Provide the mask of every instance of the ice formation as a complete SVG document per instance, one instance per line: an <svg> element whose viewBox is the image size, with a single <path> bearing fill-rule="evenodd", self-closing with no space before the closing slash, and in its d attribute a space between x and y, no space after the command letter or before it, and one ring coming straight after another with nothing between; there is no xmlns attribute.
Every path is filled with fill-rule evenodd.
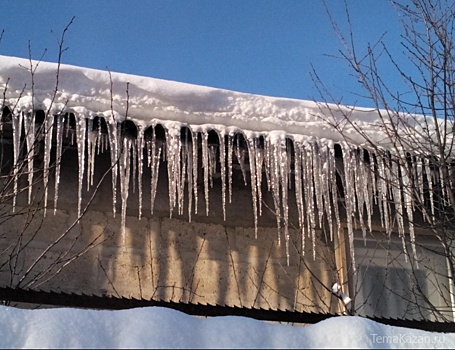
<svg viewBox="0 0 455 350"><path fill-rule="evenodd" d="M153 214L161 158L166 161L168 178L170 217L175 213L182 215L186 196L189 220L196 214L201 195L205 203L205 215L209 214L209 193L217 173L221 174L223 216L226 221L226 207L232 200L233 163L238 162L245 182L251 189L255 231L258 236L258 221L263 212L263 192L265 187L272 195L278 231L278 243L284 238L287 256L289 261L289 198L294 195L303 245L308 241L314 246L317 229L326 228L332 238L346 225L353 255L353 232L359 225L364 233L372 228L373 208L377 205L383 227L390 234L396 220L401 237L409 231L411 243L415 240L412 224L406 227L404 218L413 219L414 198L400 188L410 183L408 173L412 173L423 197L424 177L431 188L436 178L428 162L418 158L405 169L401 164L389 165L377 149L389 149L391 143L377 122L377 111L289 99L268 97L136 76L61 65L56 95L56 64L40 62L33 76L33 94L29 88L32 84L29 60L0 56L0 79L4 93L4 103L12 112L14 163L19 163L20 139L24 137L30 154L37 135L44 137L44 182L46 203L51 147L55 141L57 158L61 156L63 134L69 127L69 118L74 118L79 170L78 185L78 215L81 211L82 186L93 186L95 154L109 149L111 155L113 207L115 215L117 192L120 188L121 208L121 231L124 236L128 191L137 190L139 195L139 219L142 214L143 166L150 167L151 209ZM34 118L37 110L46 111L43 133L36 133ZM137 135L125 134L119 125L126 120L135 123ZM328 120L342 123L347 114L353 124L345 124L342 134L329 125ZM57 161L54 204L57 208L60 165ZM203 189L201 194L197 186L199 160L203 169ZM29 154L25 160L29 170L33 169L33 157ZM365 135L381 148L368 148ZM156 136L155 128L164 128L164 139ZM28 175L30 202L33 170ZM209 143L209 135L214 132L219 140ZM13 193L17 193L17 176L15 172ZM105 120L106 130L101 132L101 118ZM56 140L52 140L54 127Z"/></svg>

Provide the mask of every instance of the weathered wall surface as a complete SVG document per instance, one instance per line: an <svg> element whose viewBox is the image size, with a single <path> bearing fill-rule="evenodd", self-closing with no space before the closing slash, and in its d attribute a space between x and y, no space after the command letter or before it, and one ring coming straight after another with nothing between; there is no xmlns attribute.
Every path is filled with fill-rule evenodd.
<svg viewBox="0 0 455 350"><path fill-rule="evenodd" d="M290 263L287 267L284 238L278 247L275 215L267 207L273 208L273 200L265 194L263 214L259 221L258 237L255 238L250 186L245 186L240 169L234 169L234 183L232 203L227 205L227 220L223 221L220 180L215 180L210 192L209 216L205 214L205 201L201 174L197 214L188 222L186 198L183 215L179 216L176 209L170 219L166 163L162 161L154 214L150 213L150 171L144 167L143 215L139 221L137 191L129 196L125 236L121 234L120 193L117 197L117 214L114 219L112 212L112 186L109 172L110 158L108 151L96 156L94 185L88 192L84 183L82 207L87 209L81 220L77 220L78 179L77 152L75 146L65 150L62 162L57 211L53 212L54 174L50 173L48 210L44 218L43 207L43 182L37 177L42 172L37 163L36 183L34 187L34 205L28 207L26 190L19 195L15 214L9 202L1 207L2 220L0 224L0 285L5 286L140 298L273 309L321 312L338 312L338 302L330 293L330 286L338 279L333 246L322 233L318 232L314 258L310 240L306 241L305 254L301 254L301 233L291 228ZM294 213L290 211L290 220L295 228L299 225ZM11 154L10 145L3 143L3 154ZM27 186L25 174L19 181L20 185ZM290 209L295 208L290 192Z"/></svg>

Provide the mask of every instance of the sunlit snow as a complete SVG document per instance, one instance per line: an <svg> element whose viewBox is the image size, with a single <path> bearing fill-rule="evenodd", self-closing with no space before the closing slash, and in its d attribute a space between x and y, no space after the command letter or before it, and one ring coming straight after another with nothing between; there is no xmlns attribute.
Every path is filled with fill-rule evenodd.
<svg viewBox="0 0 455 350"><path fill-rule="evenodd" d="M101 311L65 308L55 309L23 310L11 307L0 306L0 348L7 348L393 348L455 348L455 334L431 332L385 325L356 316L341 316L325 320L313 325L304 326L277 324L242 317L232 316L205 318L198 318L173 310L160 307L149 307L117 311Z"/></svg>

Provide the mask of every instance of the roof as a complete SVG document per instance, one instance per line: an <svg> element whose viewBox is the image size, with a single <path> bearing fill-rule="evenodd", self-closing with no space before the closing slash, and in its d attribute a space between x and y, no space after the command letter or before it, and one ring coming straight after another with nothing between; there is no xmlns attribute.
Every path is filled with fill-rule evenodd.
<svg viewBox="0 0 455 350"><path fill-rule="evenodd" d="M385 143L386 136L379 126L379 115L375 109L344 106L301 100L256 95L209 87L139 76L85 68L69 65L52 63L5 56L0 56L0 84L8 84L6 95L8 106L16 106L17 110L27 110L31 108L47 110L51 108L53 113L60 113L64 111L73 111L77 114L81 113L88 117L103 116L110 118L114 115L119 123L126 117L139 125L150 125L157 121L164 123L176 122L191 126L194 129L207 129L241 131L246 134L278 132L297 139L303 136L310 136L338 141L343 141L347 135L351 142L362 144L366 140L347 123L344 127L344 136L326 123L324 119L344 120L344 115L348 114L351 121L364 130L368 130L368 135L379 143ZM413 124L417 127L423 117L419 117ZM32 83L31 66L33 70L33 99L31 89Z"/></svg>
<svg viewBox="0 0 455 350"><path fill-rule="evenodd" d="M343 176L345 209L351 248L353 247L353 218L359 221L363 230L370 229L375 197L381 192L384 197L379 199L379 206L384 205L381 215L387 233L392 231L391 222L397 221L399 234L405 234L403 212L408 218L411 243L415 241L413 223L414 198L395 190L410 183L409 176L403 176L407 171L407 164L395 164L399 168L391 170L380 160L383 155L368 145L375 144L398 153L395 137L388 134L396 128L413 150L433 156L431 146L425 152L425 136L432 135L433 119L417 115L403 115L395 112L255 95L220 89L66 65L0 56L0 82L4 87L4 104L13 111L13 130L20 130L14 135L17 162L22 129L20 124L32 125L33 111L40 109L47 111L46 127L62 124L66 113L73 113L76 119L76 135L79 154L79 199L81 196L86 166L85 151L95 148L98 132L92 120L103 116L107 124L113 170L113 209L115 213L117 177L120 172L128 174L132 157L141 157L146 146L145 129L161 125L166 131L165 146L158 145L152 135L153 150L163 152L168 162L170 213L180 205L184 191L175 184L188 182L188 189L197 203L197 171L184 173L180 165L186 162L189 168L196 164L199 156L195 143L202 139L202 162L204 170L204 193L208 215L209 178L213 178L210 161L217 153L208 144L208 132L213 129L218 136L223 208L227 205L226 192L232 181L232 162L234 153L243 170L249 170L255 226L257 231L257 219L261 214L261 181L266 181L274 199L278 228L280 219L284 222L284 237L288 244L288 187L294 188L302 233L314 238L314 230L326 218L340 227L340 216L338 212L338 198L329 193L337 193L336 176ZM433 181L427 158L414 161L415 182ZM138 129L133 141L119 132L118 124L126 119L134 122ZM126 189L122 197L128 197L129 176L120 176L121 190ZM343 164L341 168L336 162L335 142L341 145ZM397 214L389 212L387 193L392 193ZM50 133L45 141L45 154L49 157L53 137ZM233 145L241 143L238 134L242 134L247 152L235 150ZM358 146L367 148L369 160L364 163L361 150ZM126 215L126 199L122 203L122 215ZM378 174L377 178L370 170L370 165ZM182 136L182 127L189 132ZM126 220L122 217L122 232ZM152 161L150 166L153 170L156 164ZM263 180L263 171L267 174L267 179ZM293 180L288 174L295 173ZM77 212L81 213L80 201Z"/></svg>

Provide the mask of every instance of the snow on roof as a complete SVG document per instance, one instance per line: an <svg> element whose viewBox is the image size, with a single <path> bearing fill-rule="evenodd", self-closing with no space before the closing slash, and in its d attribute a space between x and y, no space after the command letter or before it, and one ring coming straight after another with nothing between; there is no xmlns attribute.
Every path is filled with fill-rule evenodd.
<svg viewBox="0 0 455 350"><path fill-rule="evenodd" d="M337 119L342 120L342 112L350 115L350 119L364 130L368 130L371 137L380 143L386 137L377 126L378 116L377 111L366 108L355 108L331 105L309 101L256 95L209 87L139 76L85 68L69 65L61 64L59 68L58 91L52 106L53 111L71 110L96 115L112 116L112 112L120 119L126 115L137 124L148 125L154 120L175 121L194 126L221 127L241 130L245 132L261 133L275 131L284 132L292 137L311 136L339 141L345 138L320 118L334 114ZM0 81L2 85L8 81L7 99L12 106L23 93L17 108L29 109L31 102L31 93L32 80L30 72L30 63L34 68L34 93L35 108L48 109L55 94L57 63L31 61L27 59L4 56L0 56ZM347 125L344 131L351 141L361 143L365 141L358 133ZM25 86L26 91L21 93Z"/></svg>
<svg viewBox="0 0 455 350"><path fill-rule="evenodd" d="M170 216L176 207L182 215L184 194L188 190L188 217L196 213L198 196L196 167L199 155L196 146L199 135L202 140L202 162L204 170L204 192L207 216L209 211L209 179L213 179L213 158L220 164L223 212L226 220L225 207L231 198L232 184L232 162L235 155L244 175L249 169L255 227L257 232L258 218L262 213L262 182L266 181L274 199L278 230L283 229L288 254L288 204L289 186L295 191L300 227L303 237L307 236L314 240L316 227L322 227L323 220L335 222L339 233L341 226L338 202L337 194L336 173L344 178L344 200L352 255L354 216L364 232L371 227L375 195L393 193L398 215L389 211L387 198L378 198L379 206L383 206L381 213L386 232L392 232L391 222L397 222L400 234L405 232L403 213L407 214L411 239L414 243L413 220L413 198L403 198L395 189L405 185L410 179L386 168L377 157L371 157L370 165L359 160L357 146L365 143L364 135L380 145L387 145L390 141L385 132L378 111L373 110L291 99L262 96L220 89L53 63L31 61L19 58L0 56L0 82L4 90L5 104L13 110L14 154L16 165L19 160L19 144L22 132L22 124L33 127L34 110L42 109L50 112L46 121L46 131L57 123L56 143L61 144L61 130L67 113L74 113L77 119L76 130L79 159L79 199L85 175L87 180L94 168L91 153L100 137L91 124L96 116L104 116L107 123L112 166L113 209L115 213L118 176L122 201L122 232L124 232L131 162L138 163L139 184L142 176L143 152L148 152L148 165L152 171L152 199L156 190L160 153L167 159L169 183ZM117 125L127 117L138 125L138 135L134 141L119 134ZM158 124L166 129L165 145L144 138L144 129ZM415 128L416 132L432 123L420 116L413 116L406 127ZM48 132L45 141L45 167L49 166L53 134ZM215 130L220 138L219 151L207 143L209 130ZM343 169L336 165L334 142L340 143L343 153ZM424 173L429 174L429 165L420 163L416 167L417 181L423 183ZM343 123L343 136L327 123L327 119L336 123ZM238 150L238 134L244 134L247 149ZM191 133L185 143L180 136L182 126L187 126ZM139 188L139 218L142 210L142 189ZM55 206L57 202L59 169L57 165ZM27 126L24 131L28 140L34 136ZM293 140L292 155L287 139ZM46 195L47 204L47 176L44 176ZM33 167L33 159L29 159L28 167ZM378 176L369 168L372 163ZM328 225L333 237L333 225ZM345 123L347 114L351 123ZM81 202L77 209L81 214ZM365 221L363 210L368 214Z"/></svg>

